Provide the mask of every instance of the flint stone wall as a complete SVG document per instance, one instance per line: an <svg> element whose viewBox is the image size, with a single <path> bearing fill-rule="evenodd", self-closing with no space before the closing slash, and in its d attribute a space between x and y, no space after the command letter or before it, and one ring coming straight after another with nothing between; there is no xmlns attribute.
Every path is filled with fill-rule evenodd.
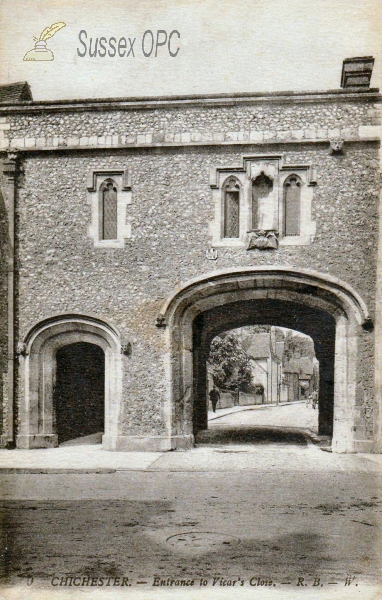
<svg viewBox="0 0 382 600"><path fill-rule="evenodd" d="M375 95L345 99L333 93L330 104L314 94L304 94L300 99L290 95L285 96L282 104L278 103L277 95L270 96L265 100L261 98L222 100L219 106L214 106L219 100L207 102L202 106L190 106L167 102L166 108L158 101L155 108L149 108L147 102L144 107L136 108L138 102L126 102L121 110L121 103L98 103L95 110L89 110L83 102L80 110L71 111L70 104L34 106L33 111L26 114L22 112L10 113L0 119L0 147L32 148L37 147L81 147L134 145L213 142L228 143L233 141L262 143L262 142L294 140L325 140L338 137L357 139L373 134L373 129L381 126L380 105L375 103Z"/></svg>
<svg viewBox="0 0 382 600"><path fill-rule="evenodd" d="M335 276L349 283L366 301L373 317L375 312L376 262L378 239L379 151L377 142L359 140L374 132L380 124L378 105L363 100L331 103L248 105L215 107L75 112L12 113L7 116L8 129L1 131L7 144L21 148L24 173L18 193L17 206L18 340L22 340L32 325L53 314L75 312L96 315L112 322L133 346L132 357L125 357L123 434L128 435L160 435L165 432L161 408L168 391L165 376L163 330L155 328L155 320L163 302L180 283L218 269L256 265L277 265L312 269ZM206 251L211 245L210 225L214 218L214 208L209 181L210 168L242 164L242 155L284 153L286 163L310 164L316 168L317 178L311 215L317 224L317 233L311 246L284 246L273 252L247 251L243 248L219 248L217 261L206 260ZM127 207L127 214L133 233L122 249L95 248L87 231L92 217L87 195L87 178L93 169L123 169L128 169L131 177L133 204ZM372 424L373 378L373 333L361 332L357 395L358 439L370 439ZM329 155L329 144L322 141L343 134L347 140L342 156ZM207 135L217 144L192 147ZM156 142L174 143L172 147L144 148ZM61 151L46 153L44 149L54 146ZM109 149L87 147L109 145ZM142 148L124 147L136 144Z"/></svg>

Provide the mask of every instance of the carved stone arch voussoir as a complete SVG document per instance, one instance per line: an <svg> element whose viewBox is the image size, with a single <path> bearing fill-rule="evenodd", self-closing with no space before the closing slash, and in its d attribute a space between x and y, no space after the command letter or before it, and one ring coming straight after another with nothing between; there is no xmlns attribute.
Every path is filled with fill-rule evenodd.
<svg viewBox="0 0 382 600"><path fill-rule="evenodd" d="M286 311L289 303L305 306L302 310L325 311L332 319L335 330L334 389L333 452L353 452L356 447L354 424L356 409L355 381L357 370L357 341L362 327L367 331L371 330L367 305L357 291L347 284L335 277L314 271L291 268L269 267L248 267L214 272L188 282L175 291L162 307L161 314L168 325L164 330L170 393L168 412L169 418L168 429L184 437L185 445L192 437L192 404L198 401L193 391L194 371L194 356L193 329L196 317L204 313L208 315L211 310L224 310L224 306L239 302L273 301L284 302Z"/></svg>

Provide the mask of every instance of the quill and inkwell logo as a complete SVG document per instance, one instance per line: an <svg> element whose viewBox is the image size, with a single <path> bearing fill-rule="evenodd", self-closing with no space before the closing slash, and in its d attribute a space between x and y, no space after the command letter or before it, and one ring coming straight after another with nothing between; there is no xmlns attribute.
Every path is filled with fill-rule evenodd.
<svg viewBox="0 0 382 600"><path fill-rule="evenodd" d="M54 55L52 51L47 48L46 41L51 38L61 29L67 25L61 21L50 26L45 28L38 39L34 36L35 43L35 47L31 50L26 53L22 61L54 61Z"/></svg>

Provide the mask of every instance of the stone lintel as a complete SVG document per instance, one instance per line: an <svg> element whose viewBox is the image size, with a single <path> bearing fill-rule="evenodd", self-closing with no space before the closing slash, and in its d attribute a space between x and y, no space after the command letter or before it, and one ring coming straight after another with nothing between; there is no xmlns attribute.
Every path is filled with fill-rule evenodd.
<svg viewBox="0 0 382 600"><path fill-rule="evenodd" d="M201 147L234 146L252 147L253 146L285 146L292 145L292 146L328 144L329 139L309 139L305 138L300 140L294 139L271 139L258 142L248 140L234 141L197 141L185 142L179 141L175 142L139 143L113 144L78 146L80 145L67 146L43 146L39 147L35 146L27 148L20 144L17 150L22 154L27 153L29 154L43 152L76 152L106 150L151 148ZM381 142L381 137L376 135L365 136L361 138L357 137L346 138L344 142L349 143ZM9 150L9 148L0 148L0 152Z"/></svg>

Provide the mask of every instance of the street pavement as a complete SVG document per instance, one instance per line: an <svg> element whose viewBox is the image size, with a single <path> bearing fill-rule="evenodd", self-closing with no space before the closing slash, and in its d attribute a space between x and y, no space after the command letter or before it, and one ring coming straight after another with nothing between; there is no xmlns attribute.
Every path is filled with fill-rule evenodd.
<svg viewBox="0 0 382 600"><path fill-rule="evenodd" d="M308 430L316 433L318 429L318 410L314 409L310 406L306 406L306 402L295 402L293 403L274 405L263 405L234 407L230 409L217 409L215 414L211 410L208 414L209 426L230 425L277 426L286 427L295 427Z"/></svg>
<svg viewBox="0 0 382 600"><path fill-rule="evenodd" d="M379 555L382 500L380 482L381 457L369 455L338 455L323 451L309 440L305 429L292 427L294 406L273 409L274 423L253 421L269 411L236 411L210 423L210 437L202 437L196 448L186 452L152 453L106 453L97 446L77 446L32 452L67 453L66 465L83 456L83 469L35 472L0 470L2 526L3 581L0 596L4 600L77 597L114 598L182 597L203 598L294 598L301 595L307 598L380 598L381 566ZM114 468L91 472L87 456L103 455L114 457ZM284 428L277 424L276 411L284 411ZM256 434L235 437L234 431L250 431ZM144 456L140 465L136 456L129 460L129 454ZM194 582L180 589L180 580ZM224 429L223 440L213 437ZM4 457L0 452L0 465L4 466ZM16 457L21 451L7 451ZM230 427L234 440L229 438ZM131 469L135 459L137 468Z"/></svg>

